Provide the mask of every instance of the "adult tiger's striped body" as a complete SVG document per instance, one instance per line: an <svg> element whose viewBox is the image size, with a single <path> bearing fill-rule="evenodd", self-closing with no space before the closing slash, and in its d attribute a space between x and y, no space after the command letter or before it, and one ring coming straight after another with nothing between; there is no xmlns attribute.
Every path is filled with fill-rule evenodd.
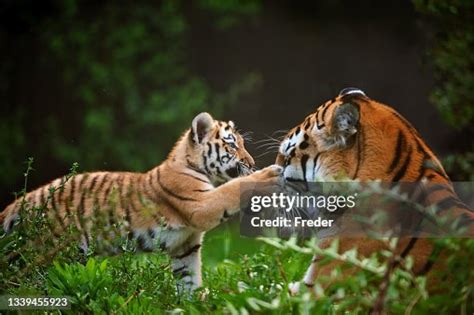
<svg viewBox="0 0 474 315"><path fill-rule="evenodd" d="M342 174L352 179L363 181L380 180L384 182L421 182L425 191L422 202L427 205L436 204L440 207L439 215L449 207L463 224L468 225L468 234L474 237L474 213L460 202L454 191L449 179L440 162L411 125L396 111L367 97L361 90L350 88L341 91L338 96L324 104L286 135L280 146L276 164L284 167L284 177L288 180L305 181L309 182L336 178ZM414 271L418 273L426 273L432 270L434 246L430 239L414 238L403 238L399 240L397 251L403 257L411 254L414 259ZM339 251L344 252L356 246L362 257L386 247L382 241L341 237ZM318 268L318 256L314 258L303 280L308 287L313 286L318 275L328 275L337 263ZM328 246L332 240L328 239L322 242L321 247ZM298 283L292 288L293 292L299 288Z"/></svg>
<svg viewBox="0 0 474 315"><path fill-rule="evenodd" d="M173 271L180 276L182 287L193 289L201 285L200 262L200 249L203 233L213 228L239 210L240 202L240 182L245 181L270 181L278 176L281 168L274 166L253 173L254 160L244 148L244 140L235 129L233 122L215 121L208 113L202 113L194 118L191 128L182 135L165 162L146 173L116 172L100 172L80 174L74 176L66 182L62 179L57 179L25 195L26 207L38 207L45 206L48 210L47 214L57 223L54 228L55 233L59 233L70 224L75 224L81 233L82 247L86 252L90 239L90 231L97 214L105 215L109 225L119 222L124 222L123 234L133 235L137 239L140 249L149 251L159 248L170 253L173 260ZM22 199L18 199L1 213L4 228L8 233L19 214ZM236 178L242 175L248 176Z"/></svg>

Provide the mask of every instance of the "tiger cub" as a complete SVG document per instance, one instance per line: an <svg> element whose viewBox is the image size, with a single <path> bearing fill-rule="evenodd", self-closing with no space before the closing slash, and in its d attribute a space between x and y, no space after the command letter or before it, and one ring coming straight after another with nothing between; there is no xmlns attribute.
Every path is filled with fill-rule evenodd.
<svg viewBox="0 0 474 315"><path fill-rule="evenodd" d="M97 213L108 215L108 224L122 221L127 228L124 233L135 238L140 249L151 252L158 247L171 255L173 272L179 279L178 285L182 289L189 291L201 286L200 249L204 232L214 228L239 210L240 185L242 181L271 182L279 176L281 168L277 166L271 166L259 171L253 172L254 160L244 147L244 140L236 130L233 121L226 122L214 120L208 113L201 113L193 119L191 128L182 135L165 161L146 173L118 172L99 172L79 174L64 182L64 178L59 178L25 195L26 207L45 206L51 219L57 222L54 233L58 234L70 224L75 224L81 234L81 247L86 253L91 239L90 231ZM8 206L0 215L5 231L9 232L20 213L21 197Z"/></svg>
<svg viewBox="0 0 474 315"><path fill-rule="evenodd" d="M306 117L302 123L288 132L281 143L275 163L284 167L283 176L286 180L308 182L334 179L343 174L353 180L365 181L380 180L384 182L420 182L424 188L423 200L419 200L422 204L429 205L436 204L440 215L449 209L458 218L460 223L468 228L468 235L474 236L474 213L459 200L445 171L440 162L410 123L393 109L371 99L361 90L354 88L346 88L336 97L317 108L315 112ZM426 238L409 237L398 240L397 254L403 258L411 254L414 259L413 271L418 274L425 274L435 267L439 268L442 261L434 248L432 241ZM384 248L384 243L374 239L352 238L345 237L339 239L339 249L342 253L356 246L361 257L367 257L371 254ZM319 266L320 257L315 256L302 281L308 287L314 286L317 276L330 275L337 262L323 266ZM330 245L332 239L326 239L319 245L323 248ZM296 283L289 289L294 293L298 291L300 284Z"/></svg>

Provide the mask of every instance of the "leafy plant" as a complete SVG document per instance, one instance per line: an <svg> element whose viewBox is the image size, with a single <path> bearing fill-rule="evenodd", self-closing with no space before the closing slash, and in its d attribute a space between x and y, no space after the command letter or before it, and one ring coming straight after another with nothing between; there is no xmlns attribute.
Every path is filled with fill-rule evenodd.
<svg viewBox="0 0 474 315"><path fill-rule="evenodd" d="M442 0L413 0L416 10L422 14L425 21L434 32L427 51L427 56L434 69L436 78L436 85L430 96L430 101L436 106L447 125L456 129L468 142L457 144L458 152L447 157L446 167L451 176L457 180L467 180L472 179L472 152L474 148L472 141L468 141L474 137L474 109L472 105L474 101L474 57L471 52L474 48L474 24L470 21L474 20L474 2L467 0L456 1Z"/></svg>
<svg viewBox="0 0 474 315"><path fill-rule="evenodd" d="M446 122L453 127L460 129L468 127L474 119L474 110L471 105L474 101L474 75L472 71L474 63L474 58L470 52L474 46L474 26L471 22L474 17L474 4L470 1L423 0L414 0L415 8L424 14L434 27L436 34L429 54L435 67L438 83L430 98L433 103L437 106Z"/></svg>

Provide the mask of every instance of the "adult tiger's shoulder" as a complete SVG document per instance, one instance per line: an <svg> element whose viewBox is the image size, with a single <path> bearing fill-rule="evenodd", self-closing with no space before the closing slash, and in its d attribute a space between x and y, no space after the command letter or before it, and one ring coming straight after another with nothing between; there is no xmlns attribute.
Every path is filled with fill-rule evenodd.
<svg viewBox="0 0 474 315"><path fill-rule="evenodd" d="M25 195L8 206L1 214L4 230L8 232L12 229L15 221L21 214L21 209L35 207L45 209L45 213L55 224L51 227L54 234L59 237L69 225L75 225L81 234L81 247L87 252L91 238L91 229L106 230L116 223L121 223L119 232L124 237L131 236L137 239L139 248L146 251L151 251L157 248L167 251L173 257L173 269L177 275L181 276L181 283L186 288L195 288L201 285L200 266L200 249L203 232L210 230L239 210L240 202L240 182L245 181L270 181L280 174L280 167L274 166L253 173L254 161L245 148L243 138L237 131L232 121L227 122L214 120L209 113L201 113L193 119L191 127L182 135L165 161L146 173L120 172L98 172L79 174L69 179L59 178Z"/></svg>

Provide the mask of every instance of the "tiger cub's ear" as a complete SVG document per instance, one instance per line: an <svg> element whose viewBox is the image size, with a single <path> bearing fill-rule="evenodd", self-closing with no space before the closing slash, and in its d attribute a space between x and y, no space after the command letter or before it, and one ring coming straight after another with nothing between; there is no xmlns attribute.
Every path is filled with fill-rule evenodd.
<svg viewBox="0 0 474 315"><path fill-rule="evenodd" d="M329 145L337 147L342 148L346 147L349 141L354 134L357 133L359 125L360 115L358 106L351 103L345 103L340 105L335 109L331 118L330 127L330 134L328 135Z"/></svg>
<svg viewBox="0 0 474 315"><path fill-rule="evenodd" d="M214 120L211 115L205 112L199 114L193 119L192 124L192 132L191 136L195 143L201 143L204 138L212 129L214 125Z"/></svg>

